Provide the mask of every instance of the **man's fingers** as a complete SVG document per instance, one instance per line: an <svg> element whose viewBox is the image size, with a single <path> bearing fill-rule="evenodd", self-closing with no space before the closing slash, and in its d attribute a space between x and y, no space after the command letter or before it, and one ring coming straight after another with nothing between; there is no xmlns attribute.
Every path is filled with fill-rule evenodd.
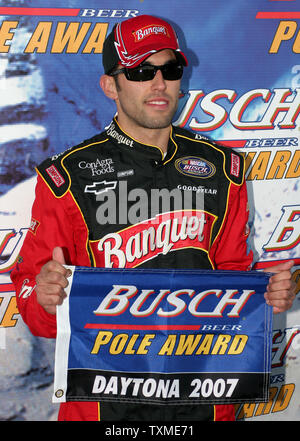
<svg viewBox="0 0 300 441"><path fill-rule="evenodd" d="M270 277L269 282L273 283L282 281L286 280L290 280L292 279L290 271L282 271L280 272L275 274Z"/></svg>
<svg viewBox="0 0 300 441"><path fill-rule="evenodd" d="M289 260L291 261L282 262L278 264L264 269L264 273L265 272L279 273L283 271L288 271L294 266L294 262L293 260Z"/></svg>
<svg viewBox="0 0 300 441"><path fill-rule="evenodd" d="M54 285L58 285L59 287L66 288L68 285L68 281L66 277L64 274L57 271L48 271L46 272L42 272L38 275L36 277L36 281L38 285L49 285L53 284Z"/></svg>
<svg viewBox="0 0 300 441"><path fill-rule="evenodd" d="M48 262L41 268L40 274L42 278L46 277L48 273L56 273L60 274L64 277L66 278L70 276L71 274L71 270L64 267L63 265L56 261L52 260Z"/></svg>
<svg viewBox="0 0 300 441"><path fill-rule="evenodd" d="M47 283L40 283L42 284L37 284L36 289L36 290L40 295L45 296L49 295L50 296L65 296L65 294L64 287L61 286L57 284Z"/></svg>
<svg viewBox="0 0 300 441"><path fill-rule="evenodd" d="M292 307L295 297L295 289L293 289L294 284L293 283L292 288L288 289L283 288L279 290L269 290L265 293L264 298L265 296L266 301L269 305L273 306L273 310L275 314L286 311ZM278 282L280 287L281 286L282 282Z"/></svg>
<svg viewBox="0 0 300 441"><path fill-rule="evenodd" d="M272 280L270 284L267 287L267 291L269 292L273 291L272 292L287 290L295 291L294 290L294 284L292 280L288 279L281 279L277 280Z"/></svg>
<svg viewBox="0 0 300 441"><path fill-rule="evenodd" d="M52 284L37 285L36 287L37 299L38 303L46 309L50 307L52 309L48 312L55 313L56 311L56 306L61 305L63 301L66 297L66 294L63 288L58 285Z"/></svg>
<svg viewBox="0 0 300 441"><path fill-rule="evenodd" d="M48 261L41 269L40 274L44 275L49 272L57 272L63 275L65 275L67 272L66 268L56 261L52 260L50 261Z"/></svg>

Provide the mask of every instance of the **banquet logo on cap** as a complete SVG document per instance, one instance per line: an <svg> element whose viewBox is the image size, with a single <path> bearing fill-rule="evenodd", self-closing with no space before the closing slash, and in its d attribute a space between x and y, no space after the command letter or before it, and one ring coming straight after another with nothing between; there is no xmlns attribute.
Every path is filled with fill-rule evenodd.
<svg viewBox="0 0 300 441"><path fill-rule="evenodd" d="M215 166L209 162L201 158L195 157L186 157L178 159L175 163L175 166L178 171L186 175L191 176L198 178L208 178L214 175L216 171Z"/></svg>
<svg viewBox="0 0 300 441"><path fill-rule="evenodd" d="M135 40L135 42L138 42L144 39L153 35L160 35L162 34L170 38L168 31L166 27L162 25L151 25L140 29L134 32L133 33Z"/></svg>

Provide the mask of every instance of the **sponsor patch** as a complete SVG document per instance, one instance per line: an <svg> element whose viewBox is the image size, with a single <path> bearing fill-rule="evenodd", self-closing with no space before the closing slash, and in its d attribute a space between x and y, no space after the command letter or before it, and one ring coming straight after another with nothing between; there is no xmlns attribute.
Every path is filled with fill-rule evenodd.
<svg viewBox="0 0 300 441"><path fill-rule="evenodd" d="M138 42L144 39L153 35L157 35L162 34L170 38L168 31L166 27L162 25L151 25L140 29L133 33L135 40L135 42Z"/></svg>
<svg viewBox="0 0 300 441"><path fill-rule="evenodd" d="M117 144L123 144L128 146L133 147L133 140L123 135L116 130L116 127L114 123L111 123L107 130L107 135L114 139L119 143Z"/></svg>
<svg viewBox="0 0 300 441"><path fill-rule="evenodd" d="M240 172L240 159L238 155L231 153L231 175L238 177Z"/></svg>
<svg viewBox="0 0 300 441"><path fill-rule="evenodd" d="M134 174L134 170L132 169L129 170L121 171L117 173L117 177L120 178L131 176L135 175Z"/></svg>
<svg viewBox="0 0 300 441"><path fill-rule="evenodd" d="M33 218L32 217L30 224L29 231L30 231L35 235L38 228L40 224L40 222L36 220Z"/></svg>
<svg viewBox="0 0 300 441"><path fill-rule="evenodd" d="M166 255L170 252L185 248L192 248L204 251L208 250L210 245L213 226L216 220L216 216L208 212L200 210L183 210L159 214L154 217L130 226L117 232L108 233L99 240L91 241L90 243L94 256L101 260L97 262L98 266L104 266L108 268L134 268L156 257L160 254Z"/></svg>
<svg viewBox="0 0 300 441"><path fill-rule="evenodd" d="M98 158L93 162L80 161L77 166L81 169L88 170L90 171L92 176L106 174L114 172L113 162L111 158L104 159L100 159Z"/></svg>
<svg viewBox="0 0 300 441"><path fill-rule="evenodd" d="M107 192L110 190L114 190L116 188L117 182L118 181L104 181L106 180L99 182L93 182L93 184L85 186L85 193L94 193L96 196L102 193Z"/></svg>
<svg viewBox="0 0 300 441"><path fill-rule="evenodd" d="M58 187L62 186L65 182L64 178L61 175L57 169L54 165L52 165L46 169L46 171L50 177L57 187Z"/></svg>
<svg viewBox="0 0 300 441"><path fill-rule="evenodd" d="M25 279L23 282L21 290L19 294L20 299L22 297L24 298L22 299L28 298L31 294L35 288L36 286L37 285L31 286L30 285L29 279Z"/></svg>
<svg viewBox="0 0 300 441"><path fill-rule="evenodd" d="M208 161L198 157L184 157L176 160L175 165L176 169L183 174L186 175L198 178L208 178L214 175L216 171L216 169L214 165Z"/></svg>

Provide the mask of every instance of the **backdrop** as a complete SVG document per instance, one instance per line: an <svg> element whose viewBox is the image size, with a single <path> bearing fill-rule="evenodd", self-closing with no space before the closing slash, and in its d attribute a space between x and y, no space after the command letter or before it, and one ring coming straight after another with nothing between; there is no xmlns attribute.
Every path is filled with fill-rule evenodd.
<svg viewBox="0 0 300 441"><path fill-rule="evenodd" d="M299 196L300 158L299 142L300 102L300 15L299 0L184 0L125 0L97 1L65 0L63 9L59 0L0 0L0 358L0 420L56 420L57 409L51 402L53 375L54 341L32 337L18 313L14 291L9 275L15 263L29 225L35 185L34 167L45 158L58 153L101 131L110 121L115 109L113 103L105 98L99 86L99 78L103 72L101 62L103 41L116 22L139 14L150 13L169 20L177 31L182 49L187 54L190 64L185 73L179 107L173 123L220 141L244 154L247 165L246 177L249 197L251 233L249 243L255 254L255 268L261 268L291 258L295 260L293 275L299 286L300 270L300 200ZM273 336L273 354L270 402L266 404L252 404L237 407L237 418L247 420L299 420L300 358L300 313L299 294L291 311L275 318Z"/></svg>

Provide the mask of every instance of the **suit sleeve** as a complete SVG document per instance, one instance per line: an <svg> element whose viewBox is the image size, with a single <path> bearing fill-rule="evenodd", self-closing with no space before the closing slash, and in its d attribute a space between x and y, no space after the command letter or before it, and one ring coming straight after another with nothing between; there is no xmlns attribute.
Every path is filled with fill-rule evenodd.
<svg viewBox="0 0 300 441"><path fill-rule="evenodd" d="M213 243L214 253L214 261L217 269L230 270L239 270L243 271L250 270L253 258L253 254L251 250L248 250L248 246L247 241L249 234L248 219L249 213L246 182L245 181L239 186L231 183L229 191L226 215L222 227L214 244Z"/></svg>
<svg viewBox="0 0 300 441"><path fill-rule="evenodd" d="M16 268L11 272L11 278L16 290L16 296L18 309L24 321L34 335L39 336L53 338L56 336L56 316L48 313L38 304L35 288L36 283L35 278L40 271L43 265L52 259L52 251L55 246L59 246L63 248L67 263L70 263L74 254L72 224L68 219L61 200L54 195L44 181L38 176L35 192L35 200L32 209L32 216L31 225L28 231L21 249L20 254Z"/></svg>

